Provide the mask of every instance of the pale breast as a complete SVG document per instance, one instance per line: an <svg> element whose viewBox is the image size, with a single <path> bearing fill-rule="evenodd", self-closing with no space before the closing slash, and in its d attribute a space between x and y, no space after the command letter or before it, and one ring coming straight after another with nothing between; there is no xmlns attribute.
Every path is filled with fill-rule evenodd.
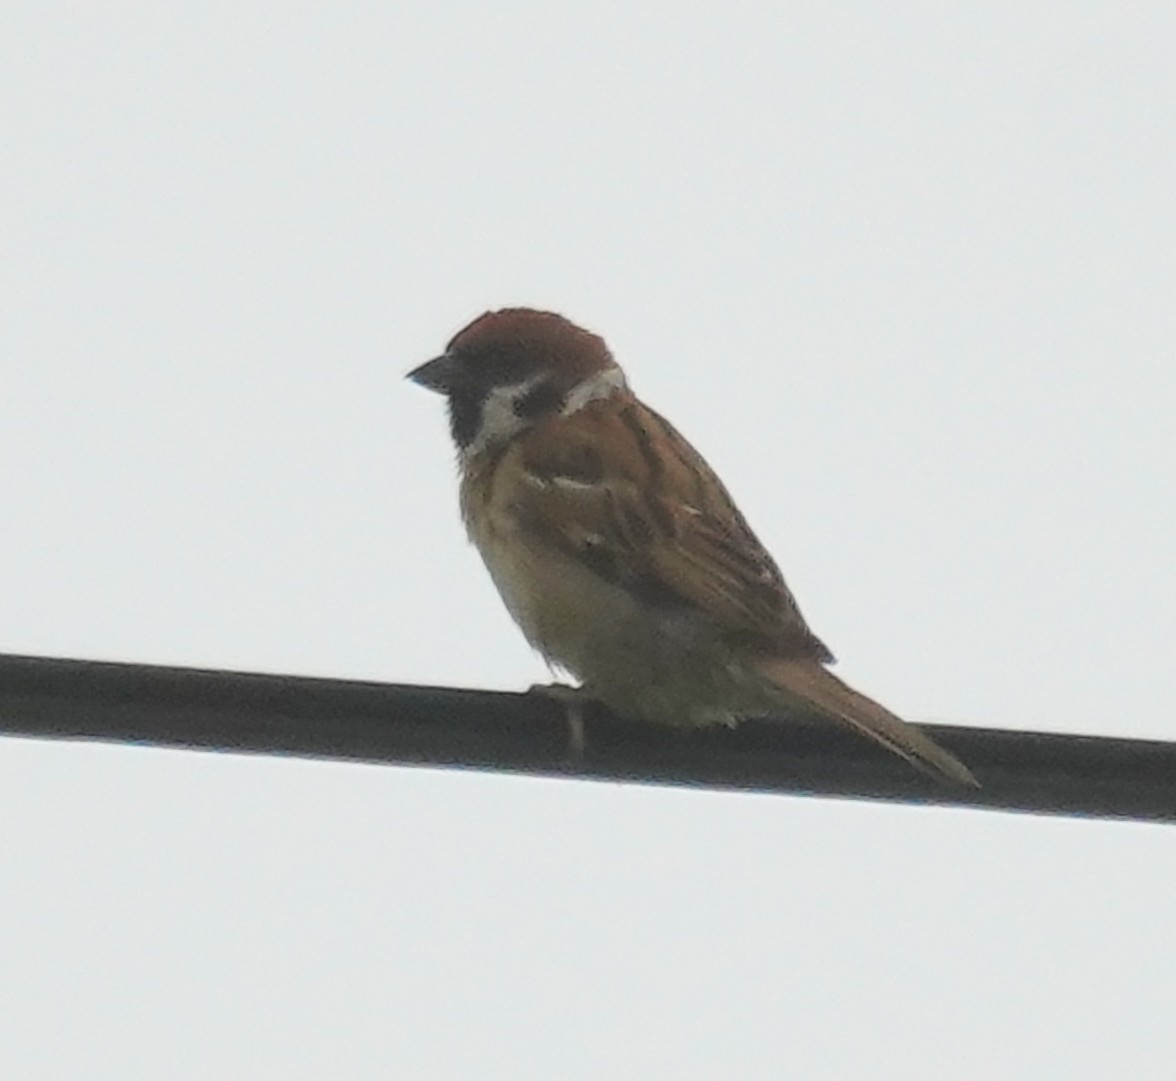
<svg viewBox="0 0 1176 1081"><path fill-rule="evenodd" d="M520 523L514 509L505 470L498 470L497 480L473 474L462 483L462 508L469 535L476 545L507 608L531 644L553 662L584 679L590 679L595 660L615 649L614 639L622 627L649 623L628 594L598 577L581 564L530 534Z"/></svg>

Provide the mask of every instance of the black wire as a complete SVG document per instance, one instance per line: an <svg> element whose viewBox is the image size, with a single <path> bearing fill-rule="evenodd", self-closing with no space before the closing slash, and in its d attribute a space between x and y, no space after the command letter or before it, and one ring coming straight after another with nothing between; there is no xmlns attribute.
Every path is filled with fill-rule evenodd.
<svg viewBox="0 0 1176 1081"><path fill-rule="evenodd" d="M746 721L734 730L720 728L689 732L626 722L601 712L589 714L584 752L573 752L562 707L541 696L6 655L0 655L0 734L103 741L372 762L466 768L723 789L862 798L1079 816L1176 822L1176 743L928 725L928 732L972 768L983 786L977 791L929 780L894 756L819 719Z"/></svg>

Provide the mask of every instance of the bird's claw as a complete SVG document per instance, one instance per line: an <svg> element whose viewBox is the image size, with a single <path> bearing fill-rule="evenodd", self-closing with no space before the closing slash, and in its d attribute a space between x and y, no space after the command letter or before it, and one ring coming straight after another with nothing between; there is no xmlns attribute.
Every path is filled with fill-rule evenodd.
<svg viewBox="0 0 1176 1081"><path fill-rule="evenodd" d="M592 699L583 689L560 683L533 684L526 693L537 695L551 700L563 706L568 730L568 756L574 762L579 762L583 759L586 748L586 737L584 715L585 704Z"/></svg>

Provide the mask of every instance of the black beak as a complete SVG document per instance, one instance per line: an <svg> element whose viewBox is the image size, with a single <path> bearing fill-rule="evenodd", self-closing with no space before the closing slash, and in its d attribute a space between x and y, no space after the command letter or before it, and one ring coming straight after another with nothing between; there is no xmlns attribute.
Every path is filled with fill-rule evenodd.
<svg viewBox="0 0 1176 1081"><path fill-rule="evenodd" d="M408 373L406 378L432 391L445 394L450 392L461 379L461 366L459 360L450 354L444 354L421 365Z"/></svg>

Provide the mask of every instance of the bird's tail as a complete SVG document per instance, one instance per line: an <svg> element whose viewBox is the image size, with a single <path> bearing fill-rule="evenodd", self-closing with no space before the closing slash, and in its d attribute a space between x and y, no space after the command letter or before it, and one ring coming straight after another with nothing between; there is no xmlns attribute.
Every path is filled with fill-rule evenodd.
<svg viewBox="0 0 1176 1081"><path fill-rule="evenodd" d="M902 757L927 774L956 783L978 788L979 784L969 769L912 724L904 721L873 700L851 688L815 660L766 657L757 661L756 670L789 698L803 702L851 727Z"/></svg>

